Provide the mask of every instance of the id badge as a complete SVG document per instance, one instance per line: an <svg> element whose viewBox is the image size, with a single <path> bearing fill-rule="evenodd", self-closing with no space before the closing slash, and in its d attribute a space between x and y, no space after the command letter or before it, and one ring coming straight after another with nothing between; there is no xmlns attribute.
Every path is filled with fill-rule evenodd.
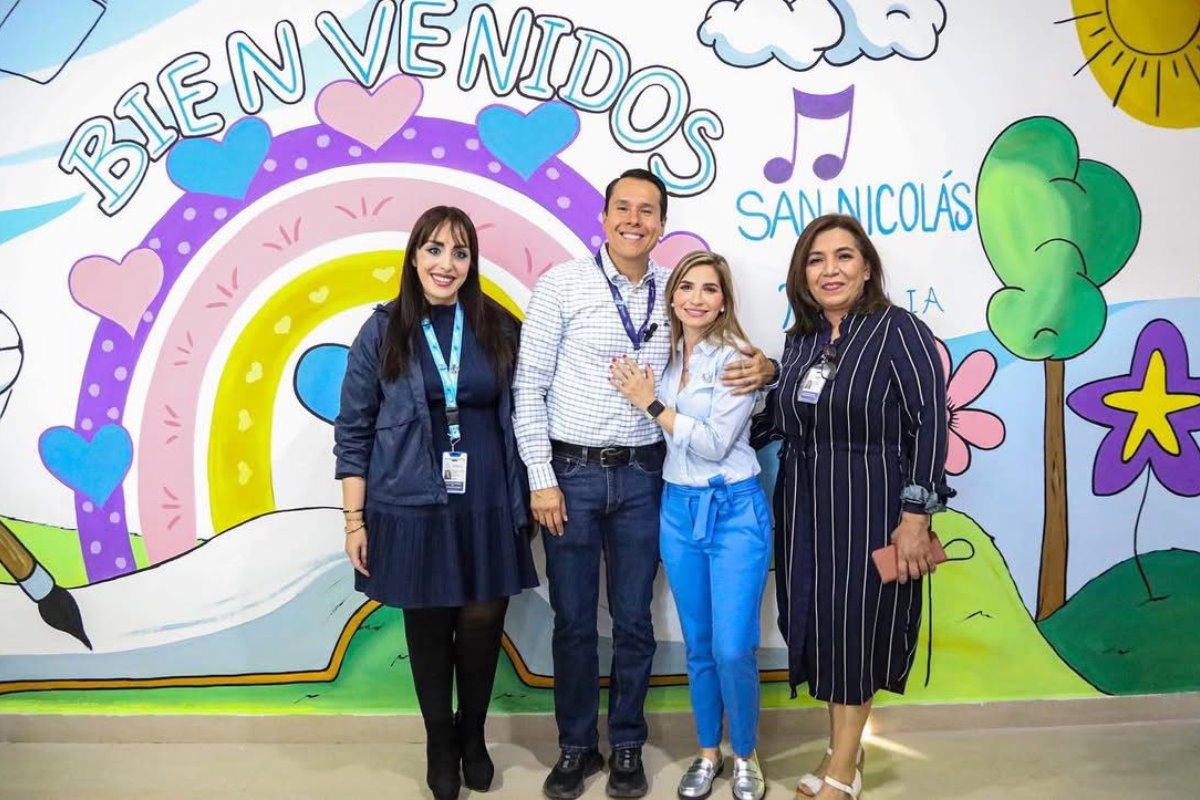
<svg viewBox="0 0 1200 800"><path fill-rule="evenodd" d="M800 402L808 404L816 404L823 389L828 379L822 364L815 364L808 370L803 379L798 396Z"/></svg>
<svg viewBox="0 0 1200 800"><path fill-rule="evenodd" d="M463 452L444 452L442 462L442 473L448 494L464 494L466 489L467 475L467 454Z"/></svg>

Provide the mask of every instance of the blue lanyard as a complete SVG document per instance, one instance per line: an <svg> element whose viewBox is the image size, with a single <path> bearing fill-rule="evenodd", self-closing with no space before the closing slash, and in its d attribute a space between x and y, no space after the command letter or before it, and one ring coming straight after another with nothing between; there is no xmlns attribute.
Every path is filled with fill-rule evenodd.
<svg viewBox="0 0 1200 800"><path fill-rule="evenodd" d="M445 360L428 314L422 320L422 327L444 389L446 413L451 451L454 452L461 437L457 399L459 370L460 371L464 315L460 304L456 304L449 366Z"/></svg>
<svg viewBox="0 0 1200 800"><path fill-rule="evenodd" d="M635 329L626 304L617 287L609 278L604 269L599 249L595 255L595 261L608 285L621 320L634 350L638 351L646 340L651 318L653 314L656 298L656 283L652 273L649 279L649 290L646 316L640 328Z"/></svg>

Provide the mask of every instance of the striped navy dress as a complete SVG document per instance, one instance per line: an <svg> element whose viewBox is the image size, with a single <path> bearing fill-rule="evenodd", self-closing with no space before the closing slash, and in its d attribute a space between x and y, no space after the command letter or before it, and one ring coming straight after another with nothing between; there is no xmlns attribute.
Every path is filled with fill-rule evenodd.
<svg viewBox="0 0 1200 800"><path fill-rule="evenodd" d="M773 439L782 441L774 500L776 581L780 629L789 647L789 682L793 690L806 680L812 697L827 702L860 706L881 689L902 693L914 658L921 611L921 581L882 584L872 562L871 552L888 544L902 513L901 490L913 483L933 492L943 484L948 418L944 379L930 330L910 312L894 306L879 313L845 316L835 343L837 369L815 405L797 399L804 374L819 357L829 337L829 328L806 336L787 336L780 380L754 424L754 445L760 447Z"/></svg>

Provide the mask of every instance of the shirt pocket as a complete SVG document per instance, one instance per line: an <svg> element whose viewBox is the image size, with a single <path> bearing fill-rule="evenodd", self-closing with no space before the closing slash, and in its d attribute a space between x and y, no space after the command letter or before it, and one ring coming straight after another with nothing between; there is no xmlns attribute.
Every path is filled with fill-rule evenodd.
<svg viewBox="0 0 1200 800"><path fill-rule="evenodd" d="M570 307L560 348L583 357L585 362L602 361L606 362L611 358L631 351L631 347L612 302L587 301L583 300ZM620 331L620 336L616 338L614 328Z"/></svg>
<svg viewBox="0 0 1200 800"><path fill-rule="evenodd" d="M404 426L418 419L414 408L397 408L385 403L381 408L376 420L376 430Z"/></svg>
<svg viewBox="0 0 1200 800"><path fill-rule="evenodd" d="M424 474L432 467L429 457L430 445L423 433L418 416L411 406L399 408L385 404L376 420L375 433L368 474L368 494L373 490L379 499L394 499L422 486Z"/></svg>

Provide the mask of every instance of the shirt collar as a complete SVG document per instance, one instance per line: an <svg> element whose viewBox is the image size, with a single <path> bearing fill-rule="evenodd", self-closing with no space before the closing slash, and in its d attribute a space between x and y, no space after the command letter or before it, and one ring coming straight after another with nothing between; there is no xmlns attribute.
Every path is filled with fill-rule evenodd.
<svg viewBox="0 0 1200 800"><path fill-rule="evenodd" d="M604 273L609 281L615 283L622 280L630 283L629 279L617 270L608 252L607 243L602 243L599 248L601 256L601 262ZM641 286L652 276L657 272L659 268L653 258L650 258L647 269L642 278L635 286Z"/></svg>
<svg viewBox="0 0 1200 800"><path fill-rule="evenodd" d="M839 339L852 333L863 315L851 312L847 312L841 321ZM819 316L820 322L819 332L823 338L828 338L831 334L832 327L823 314Z"/></svg>

